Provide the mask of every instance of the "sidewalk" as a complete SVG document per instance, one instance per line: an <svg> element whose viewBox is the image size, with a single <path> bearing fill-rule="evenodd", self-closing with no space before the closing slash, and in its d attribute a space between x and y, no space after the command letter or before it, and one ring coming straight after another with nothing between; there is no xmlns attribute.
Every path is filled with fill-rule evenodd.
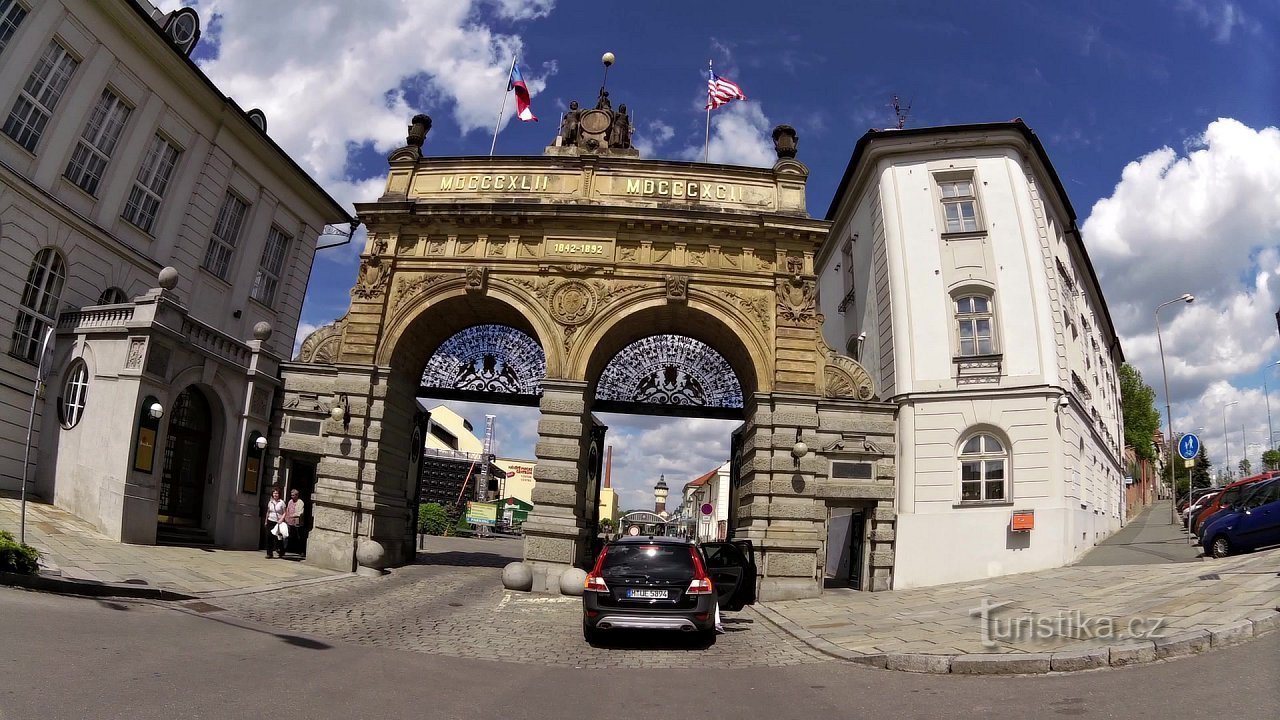
<svg viewBox="0 0 1280 720"><path fill-rule="evenodd" d="M826 591L821 598L757 605L763 614L812 646L834 656L884 667L922 672L1026 673L1131 664L1187 654L1249 638L1280 627L1280 548L1231 558L1191 563L1147 565L1075 566L935 587L875 593L836 589Z"/></svg>
<svg viewBox="0 0 1280 720"><path fill-rule="evenodd" d="M97 532L90 524L54 506L27 498L27 543L41 552L42 574L95 583L120 583L132 586L156 588L189 595L233 592L347 575L313 567L292 558L267 560L263 552L187 547L146 546L118 543ZM19 537L20 501L13 494L0 494L0 529Z"/></svg>
<svg viewBox="0 0 1280 720"><path fill-rule="evenodd" d="M1113 565L1139 565L1175 562L1194 562L1202 559L1201 549L1192 536L1192 541L1188 542L1188 534L1180 523L1174 524L1170 522L1170 502L1164 499L1141 511L1122 528L1090 551L1076 564L1096 566Z"/></svg>

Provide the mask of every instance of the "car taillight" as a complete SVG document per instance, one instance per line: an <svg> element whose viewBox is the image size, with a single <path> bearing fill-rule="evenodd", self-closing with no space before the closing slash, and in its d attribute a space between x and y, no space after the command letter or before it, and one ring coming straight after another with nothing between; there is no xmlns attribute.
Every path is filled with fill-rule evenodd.
<svg viewBox="0 0 1280 720"><path fill-rule="evenodd" d="M702 562L701 557L696 548L690 546L689 550L694 567L695 576L685 593L690 594L710 594L714 592L714 588L711 580L708 575Z"/></svg>
<svg viewBox="0 0 1280 720"><path fill-rule="evenodd" d="M595 565L588 575L584 584L584 590L592 592L610 592L601 575L603 564L608 549L607 546L601 550Z"/></svg>

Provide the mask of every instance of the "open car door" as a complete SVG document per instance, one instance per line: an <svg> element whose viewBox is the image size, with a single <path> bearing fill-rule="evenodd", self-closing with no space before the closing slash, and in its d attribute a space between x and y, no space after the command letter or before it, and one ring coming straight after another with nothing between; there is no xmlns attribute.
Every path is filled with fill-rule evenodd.
<svg viewBox="0 0 1280 720"><path fill-rule="evenodd" d="M706 561L707 571L711 578L716 591L719 607L723 610L737 611L756 601L756 590L757 570L753 553L753 546L750 540L736 540L720 542L708 542L700 544Z"/></svg>

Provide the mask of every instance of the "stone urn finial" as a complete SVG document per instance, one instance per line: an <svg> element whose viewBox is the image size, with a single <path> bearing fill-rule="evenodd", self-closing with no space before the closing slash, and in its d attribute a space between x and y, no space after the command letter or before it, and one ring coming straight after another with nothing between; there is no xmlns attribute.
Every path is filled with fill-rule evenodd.
<svg viewBox="0 0 1280 720"><path fill-rule="evenodd" d="M179 275L177 269L171 266L166 266L160 270L157 276L157 281L161 289L168 291L172 291L178 285Z"/></svg>
<svg viewBox="0 0 1280 720"><path fill-rule="evenodd" d="M798 135L795 129L788 125L782 124L774 128L772 132L772 137L774 141L776 154L779 159L792 159L796 157L798 141Z"/></svg>
<svg viewBox="0 0 1280 720"><path fill-rule="evenodd" d="M427 114L418 114L413 117L408 128L407 145L419 148L424 144L425 138L432 126L432 120Z"/></svg>

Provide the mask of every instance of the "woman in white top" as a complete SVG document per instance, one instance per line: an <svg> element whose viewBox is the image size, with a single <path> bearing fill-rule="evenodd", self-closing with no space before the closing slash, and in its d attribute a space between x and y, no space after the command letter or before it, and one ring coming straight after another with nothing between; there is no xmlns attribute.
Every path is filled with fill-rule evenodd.
<svg viewBox="0 0 1280 720"><path fill-rule="evenodd" d="M267 528L267 542L266 555L268 559L272 558L274 553L278 552L278 556L283 560L286 543L273 532L278 524L283 521L286 508L286 503L281 497L280 489L273 489L267 505L267 514L265 523Z"/></svg>

